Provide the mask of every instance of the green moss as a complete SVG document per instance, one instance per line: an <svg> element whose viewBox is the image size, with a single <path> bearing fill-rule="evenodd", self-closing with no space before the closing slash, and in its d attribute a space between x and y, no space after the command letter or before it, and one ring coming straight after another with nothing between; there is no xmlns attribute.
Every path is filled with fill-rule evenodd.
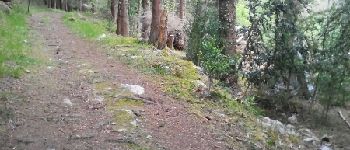
<svg viewBox="0 0 350 150"><path fill-rule="evenodd" d="M111 106L112 108L113 109L131 109L140 108L144 106L144 102L140 100L133 99L123 98L124 99L119 99L114 102L115 103Z"/></svg>
<svg viewBox="0 0 350 150"><path fill-rule="evenodd" d="M115 124L114 129L114 130L119 131L131 131L137 128L136 121L136 117L134 113L131 111L134 110L141 109L142 108L144 104L143 101L139 100L124 98L125 99L120 99L109 102L108 106L107 106L110 111L113 112L113 116Z"/></svg>
<svg viewBox="0 0 350 150"><path fill-rule="evenodd" d="M128 140L126 141L122 141L125 143L122 143L122 149L129 150L149 150L149 148L147 148L138 144L137 143L133 141Z"/></svg>
<svg viewBox="0 0 350 150"><path fill-rule="evenodd" d="M123 132L126 131L130 131L136 128L136 125L131 122L135 121L135 117L133 113L128 110L114 110L113 112L113 116L115 124L115 126L113 128L114 130Z"/></svg>
<svg viewBox="0 0 350 150"><path fill-rule="evenodd" d="M278 141L279 137L278 133L277 132L273 130L269 130L267 133L268 136L267 145L268 146L271 148L275 146L277 141Z"/></svg>
<svg viewBox="0 0 350 150"><path fill-rule="evenodd" d="M288 135L288 137L289 141L293 144L296 144L300 143L300 137L296 135Z"/></svg>

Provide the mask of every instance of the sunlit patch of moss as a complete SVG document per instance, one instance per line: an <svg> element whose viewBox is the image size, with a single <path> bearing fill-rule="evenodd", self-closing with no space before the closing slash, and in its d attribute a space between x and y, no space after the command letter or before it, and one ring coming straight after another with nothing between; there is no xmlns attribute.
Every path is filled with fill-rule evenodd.
<svg viewBox="0 0 350 150"><path fill-rule="evenodd" d="M169 94L178 99L189 101L191 101L196 98L195 97L194 88L195 86L193 82L190 81L192 80L180 78L172 76L167 76L163 78L164 80L164 91Z"/></svg>
<svg viewBox="0 0 350 150"><path fill-rule="evenodd" d="M136 143L132 141L127 141L124 143L122 143L122 149L129 150L149 150L149 148L147 148Z"/></svg>
<svg viewBox="0 0 350 150"><path fill-rule="evenodd" d="M200 78L196 69L195 67L194 69L194 65L191 61L187 61L179 58L175 56L166 56L164 57L163 58L163 63L164 63L169 66L171 75L172 75L179 78L185 78L191 80L196 80L200 79Z"/></svg>
<svg viewBox="0 0 350 150"><path fill-rule="evenodd" d="M114 110L115 109L135 109L142 108L144 106L144 102L142 100L138 100L129 98L121 98L123 99L119 99L112 103L109 108Z"/></svg>
<svg viewBox="0 0 350 150"><path fill-rule="evenodd" d="M124 132L130 131L136 128L137 127L135 121L136 121L135 119L136 117L131 110L127 110L119 109L113 111L113 117L115 125L114 124L113 128L115 131Z"/></svg>
<svg viewBox="0 0 350 150"><path fill-rule="evenodd" d="M111 89L113 87L114 87L113 83L109 82L98 82L100 83L96 83L94 84L95 90L99 91L103 91Z"/></svg>
<svg viewBox="0 0 350 150"><path fill-rule="evenodd" d="M264 142L265 138L264 136L265 134L263 132L255 131L253 133L253 140L259 142Z"/></svg>
<svg viewBox="0 0 350 150"><path fill-rule="evenodd" d="M288 134L288 139L292 144L296 144L300 143L300 137L297 135L290 134L289 136Z"/></svg>
<svg viewBox="0 0 350 150"><path fill-rule="evenodd" d="M124 99L119 99L111 101L108 102L107 108L112 112L113 112L113 116L115 124L115 125L113 128L117 131L131 131L137 128L137 120L135 114L131 111L140 109L144 106L144 102L140 100L131 99L127 98L122 98Z"/></svg>
<svg viewBox="0 0 350 150"><path fill-rule="evenodd" d="M269 146L271 148L275 147L277 143L275 142L278 142L279 138L279 136L277 132L273 130L268 130L267 135L268 137L267 142L267 146Z"/></svg>

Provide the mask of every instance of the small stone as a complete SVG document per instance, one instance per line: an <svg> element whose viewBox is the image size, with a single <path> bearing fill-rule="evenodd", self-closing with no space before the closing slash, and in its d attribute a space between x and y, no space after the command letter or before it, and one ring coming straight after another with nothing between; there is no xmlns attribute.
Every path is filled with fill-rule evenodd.
<svg viewBox="0 0 350 150"><path fill-rule="evenodd" d="M104 98L101 96L96 96L94 100L95 101L100 103L104 101Z"/></svg>
<svg viewBox="0 0 350 150"><path fill-rule="evenodd" d="M26 69L25 71L26 73L30 73L30 70Z"/></svg>
<svg viewBox="0 0 350 150"><path fill-rule="evenodd" d="M334 150L329 146L331 145L322 145L319 150Z"/></svg>
<svg viewBox="0 0 350 150"><path fill-rule="evenodd" d="M158 125L159 128L161 128L165 126L165 122L159 122Z"/></svg>
<svg viewBox="0 0 350 150"><path fill-rule="evenodd" d="M122 87L127 89L131 92L136 95L140 95L144 94L145 90L144 88L138 85L133 85L125 84L121 84Z"/></svg>
<svg viewBox="0 0 350 150"><path fill-rule="evenodd" d="M73 106L73 104L70 99L66 98L63 100L63 103L71 107Z"/></svg>
<svg viewBox="0 0 350 150"><path fill-rule="evenodd" d="M310 145L317 145L315 144L317 140L317 139L310 137L312 138L304 138L303 141L305 144Z"/></svg>
<svg viewBox="0 0 350 150"><path fill-rule="evenodd" d="M297 124L298 123L297 119L296 114L293 114L292 116L288 118L289 123L293 124Z"/></svg>

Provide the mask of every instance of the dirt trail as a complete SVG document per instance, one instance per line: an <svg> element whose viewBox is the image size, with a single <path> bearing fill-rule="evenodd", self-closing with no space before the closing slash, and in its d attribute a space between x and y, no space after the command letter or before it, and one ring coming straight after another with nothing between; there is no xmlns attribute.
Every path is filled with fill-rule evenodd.
<svg viewBox="0 0 350 150"><path fill-rule="evenodd" d="M52 65L46 66L36 71L29 73L20 79L1 79L0 84L0 92L12 93L16 98L9 98L14 114L8 124L8 134L6 143L1 149L26 149L30 150L49 149L59 150L64 149L134 149L147 147L151 149L176 149L180 150L197 149L203 150L208 149L226 149L225 143L218 139L218 135L208 127L209 125L188 111L185 104L172 99L160 91L156 80L142 75L114 60L102 52L96 44L79 38L66 28L61 21L62 13L39 13L33 15L30 19L32 30L42 36L45 51L50 59ZM106 102L101 100L101 96L96 90L96 84L101 82L112 85L129 84L142 85L145 89L145 93L142 97L148 101L143 105L135 115L139 121L138 129L131 132L114 131L113 114L106 107ZM47 22L42 19L49 18Z"/></svg>

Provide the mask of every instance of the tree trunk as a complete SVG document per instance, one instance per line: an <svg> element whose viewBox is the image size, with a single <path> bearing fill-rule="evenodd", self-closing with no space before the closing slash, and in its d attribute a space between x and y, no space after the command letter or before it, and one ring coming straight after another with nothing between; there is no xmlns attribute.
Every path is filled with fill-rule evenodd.
<svg viewBox="0 0 350 150"><path fill-rule="evenodd" d="M120 35L124 36L128 36L129 32L128 11L128 1L126 0L119 0L118 9L117 26L117 34Z"/></svg>
<svg viewBox="0 0 350 150"><path fill-rule="evenodd" d="M111 0L110 3L111 6L110 7L112 18L113 22L115 22L115 0Z"/></svg>
<svg viewBox="0 0 350 150"><path fill-rule="evenodd" d="M68 0L63 0L65 1L64 4L65 6L64 7L66 12L70 11L69 10L68 5Z"/></svg>
<svg viewBox="0 0 350 150"><path fill-rule="evenodd" d="M149 42L156 46L158 39L159 34L160 20L160 0L153 0L152 3L152 17L151 28Z"/></svg>
<svg viewBox="0 0 350 150"><path fill-rule="evenodd" d="M62 10L63 8L62 4L62 0L58 0L58 8Z"/></svg>
<svg viewBox="0 0 350 150"><path fill-rule="evenodd" d="M55 3L55 0L51 0L51 4L50 8L56 8L54 7Z"/></svg>
<svg viewBox="0 0 350 150"><path fill-rule="evenodd" d="M220 29L220 33L222 37L224 40L224 44L223 44L226 56L227 55L232 55L236 53L236 34L235 30L236 18L236 12L235 14L236 9L235 0L219 0L219 18L222 26Z"/></svg>
<svg viewBox="0 0 350 150"><path fill-rule="evenodd" d="M79 0L79 11L83 11L83 4L82 0Z"/></svg>
<svg viewBox="0 0 350 150"><path fill-rule="evenodd" d="M149 28L150 24L148 23L146 19L147 17L146 18L146 13L149 9L149 0L142 0L142 7L143 11L142 9L143 13L142 15L143 19L142 20L141 35L142 40L147 41L149 37Z"/></svg>
<svg viewBox="0 0 350 150"><path fill-rule="evenodd" d="M57 0L54 0L54 3L53 8L56 9L57 9Z"/></svg>
<svg viewBox="0 0 350 150"><path fill-rule="evenodd" d="M67 7L66 0L62 0L62 10L67 11Z"/></svg>
<svg viewBox="0 0 350 150"><path fill-rule="evenodd" d="M51 8L51 0L48 0L47 3L48 8Z"/></svg>
<svg viewBox="0 0 350 150"><path fill-rule="evenodd" d="M185 15L185 2L187 1L183 0L179 0L178 15L180 19L184 19Z"/></svg>
<svg viewBox="0 0 350 150"><path fill-rule="evenodd" d="M174 49L174 34L168 34L167 45L167 47L171 48L169 49Z"/></svg>
<svg viewBox="0 0 350 150"><path fill-rule="evenodd" d="M30 8L31 0L28 0L28 5L27 12L29 13L30 12Z"/></svg>
<svg viewBox="0 0 350 150"><path fill-rule="evenodd" d="M159 34L157 48L161 50L165 48L167 46L166 41L167 43L167 12L164 8L161 12L160 19Z"/></svg>

